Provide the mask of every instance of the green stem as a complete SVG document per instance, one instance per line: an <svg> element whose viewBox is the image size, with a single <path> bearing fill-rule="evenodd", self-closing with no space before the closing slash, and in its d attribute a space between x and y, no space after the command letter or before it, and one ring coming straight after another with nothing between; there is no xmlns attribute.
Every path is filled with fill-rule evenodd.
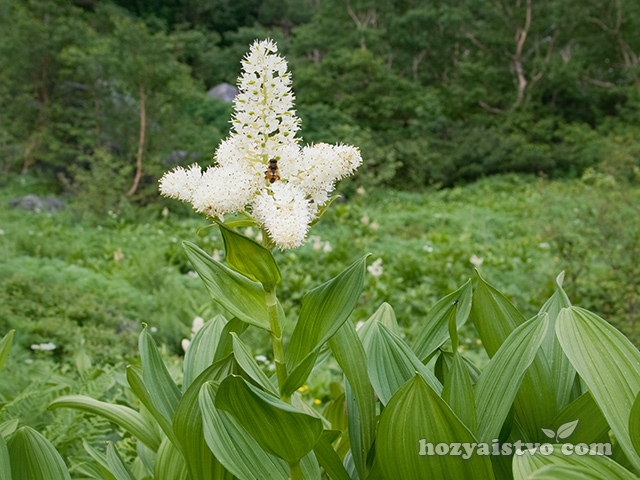
<svg viewBox="0 0 640 480"><path fill-rule="evenodd" d="M287 372L285 360L282 328L278 313L277 300L275 288L265 290L266 298L266 302L269 318L271 334L271 340L276 368L276 372L278 380L278 384L281 390L287 377ZM282 395L280 398L290 404L290 395Z"/></svg>
<svg viewBox="0 0 640 480"><path fill-rule="evenodd" d="M300 466L299 461L294 463L290 463L291 480L304 480L304 476Z"/></svg>

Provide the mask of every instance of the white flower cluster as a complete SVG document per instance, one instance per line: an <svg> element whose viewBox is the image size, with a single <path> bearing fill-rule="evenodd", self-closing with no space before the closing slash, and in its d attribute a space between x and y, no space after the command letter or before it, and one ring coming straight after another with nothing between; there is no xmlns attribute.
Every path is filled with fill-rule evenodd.
<svg viewBox="0 0 640 480"><path fill-rule="evenodd" d="M264 229L280 249L300 247L319 208L327 202L337 180L353 173L362 161L359 150L353 146L320 144L300 148L295 136L300 122L293 109L294 96L290 89L291 79L285 59L276 54L277 48L274 42L267 40L255 42L242 62L243 72L238 82L240 92L234 102L235 111L231 135L219 145L215 155L216 165L209 167L203 172L197 164L186 169L179 167L165 174L159 185L163 195L190 202L196 211L223 220L225 214L245 211L248 206L254 220Z"/></svg>

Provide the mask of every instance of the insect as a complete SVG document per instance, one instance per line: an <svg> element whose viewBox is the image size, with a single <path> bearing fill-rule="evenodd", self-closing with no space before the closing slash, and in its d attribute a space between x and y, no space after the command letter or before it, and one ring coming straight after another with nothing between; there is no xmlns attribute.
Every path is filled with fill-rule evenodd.
<svg viewBox="0 0 640 480"><path fill-rule="evenodd" d="M276 159L270 159L269 164L265 173L265 179L269 181L270 185L271 184L280 179L279 171L277 161Z"/></svg>

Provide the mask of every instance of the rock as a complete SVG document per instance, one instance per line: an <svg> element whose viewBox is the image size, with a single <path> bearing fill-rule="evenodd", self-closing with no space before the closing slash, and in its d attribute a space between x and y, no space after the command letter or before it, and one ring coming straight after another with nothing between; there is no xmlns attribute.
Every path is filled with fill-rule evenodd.
<svg viewBox="0 0 640 480"><path fill-rule="evenodd" d="M210 89L207 93L210 97L217 98L226 102L232 102L239 91L236 87L230 84L226 83L222 83L217 85Z"/></svg>
<svg viewBox="0 0 640 480"><path fill-rule="evenodd" d="M31 194L21 197L14 198L9 201L10 207L37 212L47 211L52 212L62 209L65 205L63 201L55 197L50 196L42 198L36 195Z"/></svg>

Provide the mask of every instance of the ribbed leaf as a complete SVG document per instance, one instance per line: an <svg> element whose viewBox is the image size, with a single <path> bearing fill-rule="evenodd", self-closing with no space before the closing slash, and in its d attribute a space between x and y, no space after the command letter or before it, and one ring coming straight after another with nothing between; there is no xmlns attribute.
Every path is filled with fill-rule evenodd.
<svg viewBox="0 0 640 480"><path fill-rule="evenodd" d="M221 334L219 342L215 350L215 354L212 363L217 362L231 354L233 350L233 345L231 333L242 334L248 327L250 325L236 318L232 318L225 326Z"/></svg>
<svg viewBox="0 0 640 480"><path fill-rule="evenodd" d="M346 377L345 386L348 399L346 403L347 413L349 419L348 428L351 451L356 468L361 478L366 478L366 459L375 437L376 412L375 393L368 376L366 355L360 339L351 322L345 322L341 329L329 340L329 344L336 360L342 369Z"/></svg>
<svg viewBox="0 0 640 480"><path fill-rule="evenodd" d="M640 456L636 451L630 436L629 423L632 406L640 390L640 353L627 338L604 320L589 311L576 307L570 307L559 312L556 328L558 338L566 355L590 391L608 422L622 449L635 469L640 472Z"/></svg>
<svg viewBox="0 0 640 480"><path fill-rule="evenodd" d="M476 387L476 398L477 416L479 424L477 437L480 442L490 442L497 437L508 414L526 371L533 361L546 332L548 325L548 319L547 314L535 317L516 328L507 338L481 374Z"/></svg>
<svg viewBox="0 0 640 480"><path fill-rule="evenodd" d="M243 321L261 328L269 330L269 322L264 290L261 284L252 280L216 261L194 244L185 241L183 244L188 257L196 271L204 282L214 300L220 304L234 316Z"/></svg>
<svg viewBox="0 0 640 480"><path fill-rule="evenodd" d="M457 328L459 329L467 321L471 309L472 299L472 285L470 279L463 286L439 300L429 312L427 316L422 323L422 328L415 340L413 349L418 357L423 361L426 359L444 343L449 338L448 331L448 323L447 319L451 311L455 311Z"/></svg>
<svg viewBox="0 0 640 480"><path fill-rule="evenodd" d="M571 302L562 287L564 276L564 271L556 279L557 288L554 293L541 309L539 313L547 313L549 316L549 327L541 345L541 349L548 361L550 373L550 380L549 384L555 392L557 401L557 409L559 410L565 407L570 401L571 392L576 373L575 370L564 353L556 337L555 328L558 313L564 308L571 307Z"/></svg>
<svg viewBox="0 0 640 480"><path fill-rule="evenodd" d="M152 399L152 397L143 380L141 368L129 364L126 369L126 377L130 387L135 395L145 407L166 435L177 443L177 440L173 431L170 418L168 418L161 412Z"/></svg>
<svg viewBox="0 0 640 480"><path fill-rule="evenodd" d="M239 338L235 333L231 333L233 340L233 346L234 356L238 364L244 372L266 390L276 396L278 395L277 389L258 365L252 355L249 349Z"/></svg>
<svg viewBox="0 0 640 480"><path fill-rule="evenodd" d="M475 438L444 401L427 383L422 376L416 375L395 394L382 413L376 443L377 460L386 478L407 480L442 479L470 479L474 478L490 480L494 477L489 457L474 455L467 459L454 455L419 455L421 438L433 444L460 442L477 443Z"/></svg>
<svg viewBox="0 0 640 480"><path fill-rule="evenodd" d="M113 443L108 442L106 452L106 462L110 472L112 473L117 480L136 480L135 476L131 472L122 459Z"/></svg>
<svg viewBox="0 0 640 480"><path fill-rule="evenodd" d="M543 352L539 351L523 379L514 403L515 418L522 431L523 439L527 441L535 441L542 435L541 428L547 427L557 413L557 390L553 386L555 379L551 379L551 371L549 362ZM481 277L477 274L478 280L477 285L474 293L470 317L474 323L489 357L494 355L502 343L513 330L524 322L524 318L510 302L507 298L490 285Z"/></svg>
<svg viewBox="0 0 640 480"><path fill-rule="evenodd" d="M12 480L10 460L9 453L6 442L3 436L0 434L0 479L5 480Z"/></svg>
<svg viewBox="0 0 640 480"><path fill-rule="evenodd" d="M367 356L367 361L369 376L373 387L382 404L386 404L401 386L419 372L436 392L440 393L443 387L433 374L418 358L404 341L398 336L392 333L383 325L371 318L358 331Z"/></svg>
<svg viewBox="0 0 640 480"><path fill-rule="evenodd" d="M321 419L302 413L280 399L258 389L245 381L242 377L229 376L220 384L216 397L215 403L216 407L231 414L265 451L274 454L290 463L296 462L311 451L323 429Z"/></svg>
<svg viewBox="0 0 640 480"><path fill-rule="evenodd" d="M15 432L19 424L19 419L15 419L7 420L7 421L0 423L0 435L6 438L14 432Z"/></svg>
<svg viewBox="0 0 640 480"><path fill-rule="evenodd" d="M319 350L322 345L337 332L347 319L353 310L360 296L363 287L366 269L366 255L354 263L334 278L308 292L303 298L299 318L289 344L287 354L287 364L291 372L311 353ZM290 387L294 389L285 393L291 393L301 385L294 385Z"/></svg>
<svg viewBox="0 0 640 480"><path fill-rule="evenodd" d="M218 222L225 246L226 258L226 263L233 269L254 281L262 283L267 288L272 288L280 283L281 277L279 268L270 250L266 248L254 240L240 234L221 223Z"/></svg>
<svg viewBox="0 0 640 480"><path fill-rule="evenodd" d="M208 446L220 462L228 471L241 480L287 480L289 476L289 470L287 464L282 460L265 452L253 437L246 432L232 416L217 409L214 404L218 385L214 383L208 382L203 385L199 397L199 402L203 417L204 436Z"/></svg>
<svg viewBox="0 0 640 480"><path fill-rule="evenodd" d="M631 410L629 421L629 433L634 447L637 453L640 455L640 394L637 395Z"/></svg>
<svg viewBox="0 0 640 480"><path fill-rule="evenodd" d="M155 465L154 480L185 480L189 479L189 472L186 466L185 460L183 456L171 442L168 438L165 438L158 451ZM193 447L189 445L184 447L187 448ZM207 478L213 478L212 474ZM197 477L200 478L206 478L208 477Z"/></svg>
<svg viewBox="0 0 640 480"><path fill-rule="evenodd" d="M139 352L141 357L142 367L142 376L145 386L156 409L170 422L176 407L180 399L181 393L169 373L159 352L156 344L145 326L139 337Z"/></svg>
<svg viewBox="0 0 640 480"><path fill-rule="evenodd" d="M595 471L588 467L583 466L565 465L549 465L534 472L527 477L528 480L602 480L602 471ZM629 477L621 477L627 479L634 478L633 476ZM607 477L610 478L621 478L619 477Z"/></svg>
<svg viewBox="0 0 640 480"><path fill-rule="evenodd" d="M334 450L330 440L331 436L331 432L325 432L319 437L318 441L314 447L314 451L319 462L332 480L351 480L351 478L344 467L340 458Z"/></svg>
<svg viewBox="0 0 640 480"><path fill-rule="evenodd" d="M61 456L46 438L31 427L26 426L18 429L7 442L8 455L11 460L11 480L34 480L38 479L55 480L71 480L69 472Z"/></svg>
<svg viewBox="0 0 640 480"><path fill-rule="evenodd" d="M592 479L605 480L637 480L637 477L609 458L603 455L590 454L584 455L578 455L574 453L571 455L564 455L561 449L562 445L554 445L554 452L548 456L537 453L532 455L530 451L526 450L523 455L514 455L513 460L513 468L514 480L527 480L531 478L539 478L530 476L538 470L550 465L555 465L565 467L576 467L591 472L594 476L585 478ZM558 480L563 480L570 477L554 477Z"/></svg>
<svg viewBox="0 0 640 480"><path fill-rule="evenodd" d="M202 413L198 399L199 393L203 384L209 381L220 381L230 374L233 365L232 356L228 357L212 365L199 375L191 384L182 397L176 409L173 419L173 429L179 442L183 446L184 458L192 478L199 479L219 478L214 473L223 469L208 447L204 439Z"/></svg>
<svg viewBox="0 0 640 480"><path fill-rule="evenodd" d="M609 442L609 437L608 433L610 428L600 409L593 398L590 392L586 392L561 410L549 426L554 432L558 431L560 426L572 421L580 420L577 426L570 436L571 443L575 444L580 443Z"/></svg>
<svg viewBox="0 0 640 480"><path fill-rule="evenodd" d="M11 330L10 332L3 337L0 341L0 370L3 367L12 345L13 335L14 337L15 330Z"/></svg>
<svg viewBox="0 0 640 480"><path fill-rule="evenodd" d="M207 368L214 363L214 357L224 329L227 323L226 318L222 315L217 315L210 320L209 319L195 335L190 343L184 358L184 369L182 391L185 392L193 380Z"/></svg>
<svg viewBox="0 0 640 480"><path fill-rule="evenodd" d="M449 405L452 410L471 432L477 432L477 418L475 400L475 396L469 372L462 358L458 352L454 350L454 359L443 387L442 396L443 400Z"/></svg>
<svg viewBox="0 0 640 480"><path fill-rule="evenodd" d="M50 409L63 407L76 409L101 416L123 428L154 451L157 450L161 442L159 433L153 424L139 413L131 408L121 405L102 402L86 396L76 395L58 397L49 406Z"/></svg>
<svg viewBox="0 0 640 480"><path fill-rule="evenodd" d="M106 459L106 454L91 446L87 441L83 439L83 447L85 450L95 462L96 468L101 472L101 476L97 477L103 479L107 480L117 480L114 476L110 471Z"/></svg>
<svg viewBox="0 0 640 480"><path fill-rule="evenodd" d="M300 468L305 480L322 480L322 474L319 463L313 450L312 450L300 460Z"/></svg>

